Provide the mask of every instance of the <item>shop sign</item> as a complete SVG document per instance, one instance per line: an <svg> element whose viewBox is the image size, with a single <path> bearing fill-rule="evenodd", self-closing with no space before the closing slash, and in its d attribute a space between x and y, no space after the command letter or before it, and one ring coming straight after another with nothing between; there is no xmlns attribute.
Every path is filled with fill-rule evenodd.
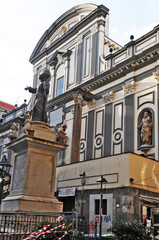
<svg viewBox="0 0 159 240"><path fill-rule="evenodd" d="M59 191L59 192L58 196L61 197L75 196L75 189L77 188L73 187L69 187L71 188L61 188Z"/></svg>

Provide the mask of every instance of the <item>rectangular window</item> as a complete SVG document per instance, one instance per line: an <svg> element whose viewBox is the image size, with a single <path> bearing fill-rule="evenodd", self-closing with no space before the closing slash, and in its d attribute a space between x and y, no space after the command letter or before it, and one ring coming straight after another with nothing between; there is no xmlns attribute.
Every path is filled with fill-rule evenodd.
<svg viewBox="0 0 159 240"><path fill-rule="evenodd" d="M107 199L103 199L102 202L102 213L103 215L107 215ZM97 199L95 201L95 215L99 215L100 211L100 201L101 200Z"/></svg>
<svg viewBox="0 0 159 240"><path fill-rule="evenodd" d="M75 48L71 49L72 52L70 58L69 74L69 80L68 84L69 86L73 84L74 84L75 80L75 75L76 61L76 53Z"/></svg>
<svg viewBox="0 0 159 240"><path fill-rule="evenodd" d="M89 75L90 61L90 36L87 36L84 40L84 76L88 76Z"/></svg>
<svg viewBox="0 0 159 240"><path fill-rule="evenodd" d="M102 204L102 213L103 215L107 215L107 199L103 199Z"/></svg>
<svg viewBox="0 0 159 240"><path fill-rule="evenodd" d="M57 83L56 96L58 96L63 93L64 85L64 76L62 77L58 79L57 78Z"/></svg>
<svg viewBox="0 0 159 240"><path fill-rule="evenodd" d="M96 199L95 202L95 215L99 215L99 210L100 204L100 200Z"/></svg>

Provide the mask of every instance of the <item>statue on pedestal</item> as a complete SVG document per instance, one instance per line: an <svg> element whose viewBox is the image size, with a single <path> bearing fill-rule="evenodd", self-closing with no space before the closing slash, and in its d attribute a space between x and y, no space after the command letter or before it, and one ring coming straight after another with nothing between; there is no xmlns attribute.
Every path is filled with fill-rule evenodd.
<svg viewBox="0 0 159 240"><path fill-rule="evenodd" d="M40 76L39 78L41 81L41 82L37 88L27 87L26 86L25 90L29 90L30 93L32 93L36 94L35 99L35 101L32 110L32 116L31 120L34 121L38 121L47 122L47 111L46 107L47 103L47 96L49 93L50 83L49 83L51 76L50 71L46 69Z"/></svg>
<svg viewBox="0 0 159 240"><path fill-rule="evenodd" d="M150 146L151 144L151 137L152 123L151 118L147 111L145 111L143 115L143 117L140 124L139 124L138 128L141 129L140 135L142 143L142 145L146 145Z"/></svg>
<svg viewBox="0 0 159 240"><path fill-rule="evenodd" d="M11 126L11 128L12 132L8 135L8 137L10 140L11 141L15 139L19 136L20 128L20 124L18 123L13 122Z"/></svg>
<svg viewBox="0 0 159 240"><path fill-rule="evenodd" d="M57 142L58 142L66 144L67 140L66 131L67 127L67 124L65 123L58 129L57 136L57 140L56 138Z"/></svg>

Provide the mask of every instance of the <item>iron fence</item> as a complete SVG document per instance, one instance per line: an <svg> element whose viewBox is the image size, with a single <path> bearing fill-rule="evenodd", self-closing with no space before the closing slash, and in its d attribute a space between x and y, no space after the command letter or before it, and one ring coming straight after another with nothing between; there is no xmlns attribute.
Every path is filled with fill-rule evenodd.
<svg viewBox="0 0 159 240"><path fill-rule="evenodd" d="M23 235L22 233L25 233L25 235L26 235L34 231L35 231L36 227L42 223L56 223L57 218L60 216L64 217L66 213L56 212L57 213L50 212L52 213L28 213L30 212L22 213L19 212L15 213L7 212L3 212L1 213L0 214L0 233L9 233L12 235L0 235L0 240L17 240L21 239ZM68 212L67 214L71 215L76 216L76 213ZM71 223L72 220L68 220L67 223ZM19 234L15 235L15 233L20 233L22 234Z"/></svg>
<svg viewBox="0 0 159 240"><path fill-rule="evenodd" d="M83 240L81 239L88 240L92 239L96 240L97 238L97 224L94 225L90 224L87 220L80 216L75 212L66 212L62 213L60 212L52 213L54 212L48 213L30 213L28 212L24 213L16 212L18 213L4 212L0 212L0 233L10 233L10 235L0 235L0 240L19 240L23 237L36 230L38 225L48 223L56 223L57 217L62 216L65 220L67 224L72 224L72 230L74 234L71 236L71 240L76 239ZM22 233L20 234L14 234L16 233Z"/></svg>

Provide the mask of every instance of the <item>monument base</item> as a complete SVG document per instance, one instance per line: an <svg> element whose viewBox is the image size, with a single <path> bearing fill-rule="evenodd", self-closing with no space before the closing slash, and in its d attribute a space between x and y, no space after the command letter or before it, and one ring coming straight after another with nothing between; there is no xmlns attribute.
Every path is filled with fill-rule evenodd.
<svg viewBox="0 0 159 240"><path fill-rule="evenodd" d="M63 210L63 203L59 202L55 197L47 198L49 197L43 197L27 196L23 195L15 196L11 195L9 196L3 200L2 209L2 211L7 212L5 211L18 212L62 212Z"/></svg>
<svg viewBox="0 0 159 240"><path fill-rule="evenodd" d="M56 199L54 195L55 189L56 166L57 160L57 153L62 150L66 149L67 145L56 141L56 132L50 129L50 127L47 123L41 122L31 122L29 131L27 135L21 134L19 137L7 144L7 147L15 152L15 156L11 184L11 188L10 195L2 201L1 211L32 212L62 212L63 208L63 204Z"/></svg>

